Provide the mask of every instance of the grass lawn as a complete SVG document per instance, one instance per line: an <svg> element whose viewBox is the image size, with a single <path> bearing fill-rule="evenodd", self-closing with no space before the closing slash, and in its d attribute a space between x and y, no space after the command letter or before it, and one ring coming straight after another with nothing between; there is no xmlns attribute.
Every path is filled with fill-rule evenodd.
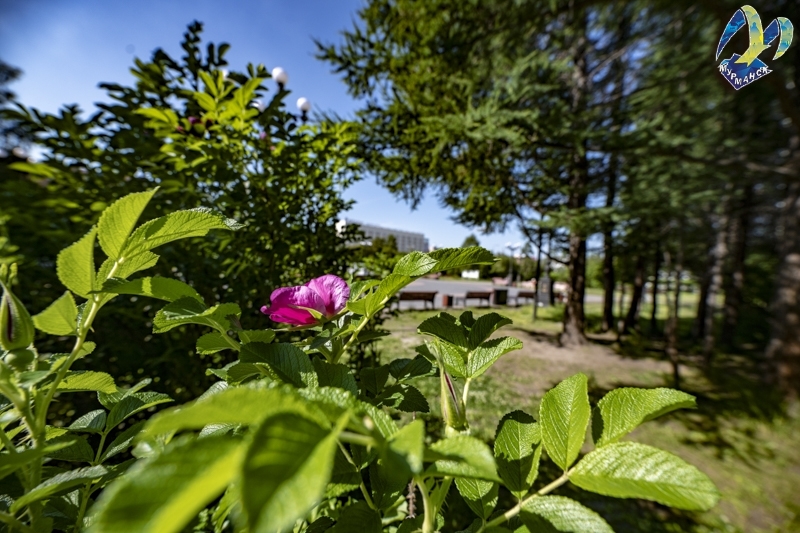
<svg viewBox="0 0 800 533"><path fill-rule="evenodd" d="M707 473L722 491L721 504L706 514L676 512L647 502L608 499L566 487L556 493L577 497L601 513L611 523L617 533L645 531L664 532L800 532L800 406L782 405L758 383L754 354L719 354L713 371L702 372L698 357L689 350L682 357L682 389L698 397L698 410L671 414L638 428L630 438L674 452ZM474 435L491 440L501 415L518 408L536 415L543 393L564 378L581 371L590 376L590 394L593 404L611 388L626 386L648 387L671 386L671 369L659 345L632 335L620 346L613 334L590 334L591 344L575 349L559 348L557 339L563 308L540 308L537 322L533 322L531 306L496 310L515 321L499 333L522 339L525 348L505 355L487 373L472 384L469 402L470 424ZM419 322L439 311L405 311L385 325L394 334L381 340L382 363L400 357L414 357L414 347L424 340L415 332ZM686 294L681 310L682 329L689 330L696 303L696 295ZM600 303L587 304L587 320L590 332L600 321ZM416 383L429 398L438 396L438 380L427 378ZM665 301L659 301L659 327L663 327L666 309ZM649 327L649 304L641 312L643 328ZM559 475L552 471L543 471L539 484ZM438 400L433 400L431 421L438 416ZM487 311L473 308L476 316Z"/></svg>

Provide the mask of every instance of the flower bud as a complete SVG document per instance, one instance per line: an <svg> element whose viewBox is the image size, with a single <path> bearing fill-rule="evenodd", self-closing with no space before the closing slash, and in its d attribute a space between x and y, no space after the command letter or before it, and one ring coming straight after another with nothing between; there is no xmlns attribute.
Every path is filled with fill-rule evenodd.
<svg viewBox="0 0 800 533"><path fill-rule="evenodd" d="M26 348L32 343L34 336L34 325L30 315L20 301L7 287L1 280L0 287L3 291L2 301L0 299L0 347L9 351L22 348Z"/></svg>
<svg viewBox="0 0 800 533"><path fill-rule="evenodd" d="M442 415L448 430L451 428L459 432L468 430L468 426L464 403L453 382L443 365L440 365L441 403L441 407Z"/></svg>
<svg viewBox="0 0 800 533"><path fill-rule="evenodd" d="M34 360L37 354L32 350L28 348L20 348L18 349L11 350L5 355L4 362L8 365L19 372L29 370L31 364Z"/></svg>

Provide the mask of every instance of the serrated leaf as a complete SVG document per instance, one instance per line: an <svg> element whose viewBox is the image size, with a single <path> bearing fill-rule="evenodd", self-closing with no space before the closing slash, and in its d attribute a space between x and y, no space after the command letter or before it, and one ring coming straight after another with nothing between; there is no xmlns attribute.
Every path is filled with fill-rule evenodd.
<svg viewBox="0 0 800 533"><path fill-rule="evenodd" d="M79 437L64 435L52 438L47 440L48 446L53 446L53 451L46 453L47 457L64 461L92 463L95 458L95 452L84 437Z"/></svg>
<svg viewBox="0 0 800 533"><path fill-rule="evenodd" d="M168 304L156 313L153 322L153 333L163 333L175 327L185 324L198 324L216 328L220 327L226 330L230 328L230 322L226 317L234 314L237 318L242 314L239 305L232 303L223 303L207 309L202 302L190 297L184 297Z"/></svg>
<svg viewBox="0 0 800 533"><path fill-rule="evenodd" d="M651 500L666 505L687 510L705 511L713 507L719 499L719 493L712 481L695 467L672 454L647 445L631 442L619 442L596 449L585 456L576 466L569 478L574 484L586 490L605 495L622 498L639 498Z"/></svg>
<svg viewBox="0 0 800 533"><path fill-rule="evenodd" d="M250 425L260 423L265 417L280 411L301 409L305 401L301 398L277 389L262 390L243 387L232 387L185 405L158 413L149 420L142 436L151 437L161 434L186 430L197 430L212 424L237 424ZM320 415L320 420L325 419Z"/></svg>
<svg viewBox="0 0 800 533"><path fill-rule="evenodd" d="M100 290L105 280L109 278L113 270L114 277L124 279L137 272L153 267L157 263L159 256L150 252L146 252L127 259L118 265L115 260L109 259L105 260L98 271L97 278L95 285L95 290Z"/></svg>
<svg viewBox="0 0 800 533"><path fill-rule="evenodd" d="M351 392L354 396L358 395L358 388L355 379L346 365L329 363L318 358L314 358L313 365L316 372L318 380L318 385L322 387L337 387Z"/></svg>
<svg viewBox="0 0 800 533"><path fill-rule="evenodd" d="M117 388L113 378L108 374L104 372L86 371L70 371L58 385L58 392L68 392L89 391L109 393L117 392Z"/></svg>
<svg viewBox="0 0 800 533"><path fill-rule="evenodd" d="M416 251L414 251L400 258L393 270L394 273L411 277L418 277L426 274L432 271L435 267L437 263L437 259L433 258L428 254Z"/></svg>
<svg viewBox="0 0 800 533"><path fill-rule="evenodd" d="M489 338L491 334L501 327L512 324L512 320L497 313L492 312L481 316L475 320L471 325L467 324L470 328L469 335L469 349L475 349L484 341ZM471 319L471 312L469 316ZM460 320L463 324L463 320Z"/></svg>
<svg viewBox="0 0 800 533"><path fill-rule="evenodd" d="M334 525L334 521L330 517L322 516L310 524L304 533L324 533L329 530Z"/></svg>
<svg viewBox="0 0 800 533"><path fill-rule="evenodd" d="M385 306L389 299L401 289L410 283L413 279L408 276L392 273L385 277L376 288L374 292L368 295L363 299L359 301L364 301L364 311L367 316L372 316ZM348 307L350 303L356 304L356 302L348 302Z"/></svg>
<svg viewBox="0 0 800 533"><path fill-rule="evenodd" d="M647 421L677 409L696 407L694 396L675 390L664 388L649 389L631 388L619 388L608 393L597 403L597 409L600 415L593 418L593 435L598 448L617 441L641 424Z"/></svg>
<svg viewBox="0 0 800 533"><path fill-rule="evenodd" d="M77 469L58 474L44 481L23 495L14 502L10 509L13 514L31 503L52 497L67 492L76 487L94 479L102 478L107 472L106 468L102 466L91 466Z"/></svg>
<svg viewBox="0 0 800 533"><path fill-rule="evenodd" d="M439 249L429 253L429 256L437 261L436 266L430 271L442 271L465 267L480 264L491 264L495 262L495 258L493 254L486 249L476 246L462 248L447 248Z"/></svg>
<svg viewBox="0 0 800 533"><path fill-rule="evenodd" d="M90 231L75 243L64 249L57 255L57 274L59 279L70 291L87 299L94 286L94 245L97 228L93 227Z"/></svg>
<svg viewBox="0 0 800 533"><path fill-rule="evenodd" d="M461 378L465 378L467 374L467 368L465 358L466 354L460 349L450 344L438 341L430 342L426 342L425 346L428 352L434 355L434 359L441 362L452 376Z"/></svg>
<svg viewBox="0 0 800 533"><path fill-rule="evenodd" d="M209 503L219 496L233 480L241 460L243 449L240 441L221 436L198 439L186 439L173 443L162 453L150 460L140 461L128 471L126 475L103 492L96 506L90 533L178 533Z"/></svg>
<svg viewBox="0 0 800 533"><path fill-rule="evenodd" d="M390 407L405 412L419 412L426 413L430 411L430 408L426 398L419 390L412 386L407 384L395 384L383 390L383 392L375 398L375 402L380 406Z"/></svg>
<svg viewBox="0 0 800 533"><path fill-rule="evenodd" d="M524 505L520 514L521 521L531 531L546 533L554 532L573 533L614 533L612 529L603 518L592 510L569 498L558 496L542 496L531 499Z"/></svg>
<svg viewBox="0 0 800 533"><path fill-rule="evenodd" d="M341 510L341 513L335 525L330 531L332 533L381 533L382 529L381 515L376 511L370 508L365 502L361 501L350 505Z"/></svg>
<svg viewBox="0 0 800 533"><path fill-rule="evenodd" d="M36 328L46 333L53 335L74 335L76 331L78 311L76 304L71 292L67 291L59 298L43 311L33 317L33 321Z"/></svg>
<svg viewBox="0 0 800 533"><path fill-rule="evenodd" d="M407 487L411 478L411 472L406 468L397 468L394 462L387 463L383 458L369 463L368 472L373 500L378 509L385 510L395 506L397 502ZM361 480L359 473L358 484Z"/></svg>
<svg viewBox="0 0 800 533"><path fill-rule="evenodd" d="M541 428L532 416L522 411L514 411L503 416L498 426L495 439L494 450L499 475L506 487L519 497L526 494L537 478L542 447L541 440Z"/></svg>
<svg viewBox="0 0 800 533"><path fill-rule="evenodd" d="M245 363L265 363L274 371L281 380L298 388L318 386L318 378L308 355L296 346L289 343L267 344L259 342L243 344L240 354L240 360Z"/></svg>
<svg viewBox="0 0 800 533"><path fill-rule="evenodd" d="M146 277L133 280L126 280L119 278L111 278L104 283L102 288L99 292L103 292L115 294L137 295L149 297L172 302L184 297L193 298L202 303L203 299L194 288L178 280L156 276L154 277Z"/></svg>
<svg viewBox="0 0 800 533"><path fill-rule="evenodd" d="M587 378L584 374L579 373L563 381L544 395L540 408L540 423L542 427L542 438L545 449L552 460L565 471L570 467L577 457L584 442L591 412L588 399Z"/></svg>
<svg viewBox="0 0 800 533"><path fill-rule="evenodd" d="M235 230L243 227L236 222L206 208L197 208L189 210L177 211L154 220L148 221L137 228L130 236L121 254L126 257L131 257L176 240L186 238L204 236L212 229Z"/></svg>
<svg viewBox="0 0 800 533"><path fill-rule="evenodd" d="M199 354L212 354L227 349L232 349L231 344L226 339L223 333L217 332L216 331L205 334L198 339L196 345L196 349Z"/></svg>
<svg viewBox="0 0 800 533"><path fill-rule="evenodd" d="M114 259L118 258L128 238L145 208L158 189L156 188L151 190L137 193L133 193L121 198L113 203L103 211L98 222L98 238L101 248L107 256Z"/></svg>
<svg viewBox="0 0 800 533"><path fill-rule="evenodd" d="M416 474L421 472L423 467L424 451L425 425L421 420L414 420L409 424L400 429L389 439L388 446L388 451L396 454L401 457L406 464L410 473Z"/></svg>
<svg viewBox="0 0 800 533"><path fill-rule="evenodd" d="M417 328L418 333L431 335L435 337L465 350L469 349L469 344L464 327L457 323L455 317L447 313L440 313L423 321Z"/></svg>
<svg viewBox="0 0 800 533"><path fill-rule="evenodd" d="M503 355L511 351L517 350L522 348L522 342L515 338L509 337L503 337L489 340L485 342L476 348L469 354L466 366L466 377L474 378L481 375Z"/></svg>
<svg viewBox="0 0 800 533"><path fill-rule="evenodd" d="M127 395L112 407L108 417L106 429L110 430L129 417L141 411L160 404L173 401L168 395L152 392L136 393Z"/></svg>
<svg viewBox="0 0 800 533"><path fill-rule="evenodd" d="M385 386L390 373L390 367L387 365L383 365L378 367L364 367L359 374L362 387L367 391L374 395L379 394Z"/></svg>
<svg viewBox="0 0 800 533"><path fill-rule="evenodd" d="M100 409L89 412L75 420L68 428L70 431L79 432L100 433L104 430L107 416L106 411Z"/></svg>
<svg viewBox="0 0 800 533"><path fill-rule="evenodd" d="M388 365L389 371L394 378L399 381L432 374L433 372L433 366L427 358L421 355L417 355L414 359L395 359Z"/></svg>
<svg viewBox="0 0 800 533"><path fill-rule="evenodd" d="M270 343L275 339L275 332L272 330L243 330L238 332L239 337L243 343L255 342Z"/></svg>
<svg viewBox="0 0 800 533"><path fill-rule="evenodd" d="M9 453L0 454L0 479L4 478L26 465L45 456L55 453L59 450L72 445L76 439L74 438L68 438L57 442L47 442L43 448L39 449L25 449L15 454Z"/></svg>
<svg viewBox="0 0 800 533"><path fill-rule="evenodd" d="M132 445L134 439L142 430L146 421L141 421L127 428L112 441L103 452L101 458L101 462L103 462L110 458L123 452Z"/></svg>
<svg viewBox="0 0 800 533"><path fill-rule="evenodd" d="M488 481L500 481L496 471L496 466L491 451L487 445L474 437L460 435L439 441L433 444L426 455L426 460L434 461L425 472L426 475L441 476L449 476L480 479Z"/></svg>
<svg viewBox="0 0 800 533"><path fill-rule="evenodd" d="M455 482L459 492L470 508L482 519L488 519L497 504L499 487L498 483L473 479L457 478Z"/></svg>
<svg viewBox="0 0 800 533"><path fill-rule="evenodd" d="M135 393L136 393L148 385L153 381L149 378L145 378L133 386L127 389L118 389L116 392L108 394L100 392L97 394L99 402L107 409L111 409L124 398Z"/></svg>
<svg viewBox="0 0 800 533"><path fill-rule="evenodd" d="M254 433L243 464L241 485L242 504L252 531L260 533L283 531L305 516L322 498L331 475L339 430L325 429L312 419L297 413L278 413L264 420Z"/></svg>

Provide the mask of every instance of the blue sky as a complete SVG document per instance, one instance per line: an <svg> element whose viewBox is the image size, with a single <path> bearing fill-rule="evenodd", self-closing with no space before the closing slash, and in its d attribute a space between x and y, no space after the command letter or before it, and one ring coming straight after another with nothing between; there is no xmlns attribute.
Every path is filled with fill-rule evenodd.
<svg viewBox="0 0 800 533"><path fill-rule="evenodd" d="M349 97L345 86L326 64L314 59L314 38L326 42L339 42L341 31L352 26L363 0L272 0L227 2L207 0L135 0L0 0L0 58L24 71L24 77L11 87L24 104L54 113L62 104L76 103L90 112L94 109L93 103L104 99L104 93L96 86L101 82L131 83L129 69L135 56L148 58L155 48L161 47L171 54L180 55L179 43L187 24L197 19L205 24L204 40L232 44L227 56L232 69L241 69L248 63L264 63L268 69L281 65L290 75L288 86L294 97L304 96L310 99L316 110L331 111L348 117L359 104ZM449 220L452 213L439 205L435 197L429 195L416 210L395 199L368 176L346 192L357 204L345 216L364 222L424 233L431 243L438 246L459 246L469 233L476 233L482 245L495 251L503 251L507 242L525 241L516 228L503 234L482 235Z"/></svg>

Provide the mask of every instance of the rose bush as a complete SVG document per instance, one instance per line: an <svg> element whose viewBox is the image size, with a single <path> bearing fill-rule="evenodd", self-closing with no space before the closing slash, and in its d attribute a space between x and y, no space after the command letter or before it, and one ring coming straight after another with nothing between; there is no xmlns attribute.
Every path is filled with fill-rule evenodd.
<svg viewBox="0 0 800 533"><path fill-rule="evenodd" d="M457 491L474 514L467 530L473 533L518 531L607 532L612 529L598 513L567 497L550 494L565 483L608 496L646 499L682 509L705 510L720 498L706 475L673 454L624 439L639 424L678 408L694 408L693 396L669 389L620 389L610 392L591 410L584 374L573 375L545 394L537 418L518 410L499 419L493 447L469 434L469 386L505 354L522 346L519 340L494 334L511 321L493 311L476 318L467 310L457 317L444 312L423 321L417 329L424 339L412 357L353 373L342 361L351 346L371 339L364 329L398 291L420 276L468 265L493 263L493 254L476 246L406 254L383 280L347 283L332 275L315 279L303 286L276 290L263 311L290 328L246 329L237 303L207 304L189 283L158 277L129 278L160 260L153 250L176 239L239 227L235 222L206 210L177 211L135 227L154 190L123 197L105 210L96 227L58 255L57 273L68 292L32 318L11 292L17 273L5 267L0 274L3 291L0 391L6 400L0 418L1 522L16 532L175 533L188 530L224 532L399 533L438 531L456 507L445 504ZM188 323L211 329L195 342L198 353L233 350L237 361L211 372L219 380L194 402L160 411L147 421L128 423L135 414L171 400L166 395L143 391L148 380L123 390L104 372L71 370L73 363L95 349L88 337L97 313L120 293L166 301L153 318L153 331L159 334ZM94 392L101 406L64 427L48 425L48 410L59 394ZM427 431L425 421L412 414L430 412L430 403L414 383L438 377L441 385L440 406L445 432ZM75 340L70 352L40 355L32 342L34 326L44 333ZM539 480L539 465L547 457L561 473L553 479ZM298 327L313 334L295 342L287 341ZM581 454L590 426L594 449ZM107 258L95 269L96 242Z"/></svg>

